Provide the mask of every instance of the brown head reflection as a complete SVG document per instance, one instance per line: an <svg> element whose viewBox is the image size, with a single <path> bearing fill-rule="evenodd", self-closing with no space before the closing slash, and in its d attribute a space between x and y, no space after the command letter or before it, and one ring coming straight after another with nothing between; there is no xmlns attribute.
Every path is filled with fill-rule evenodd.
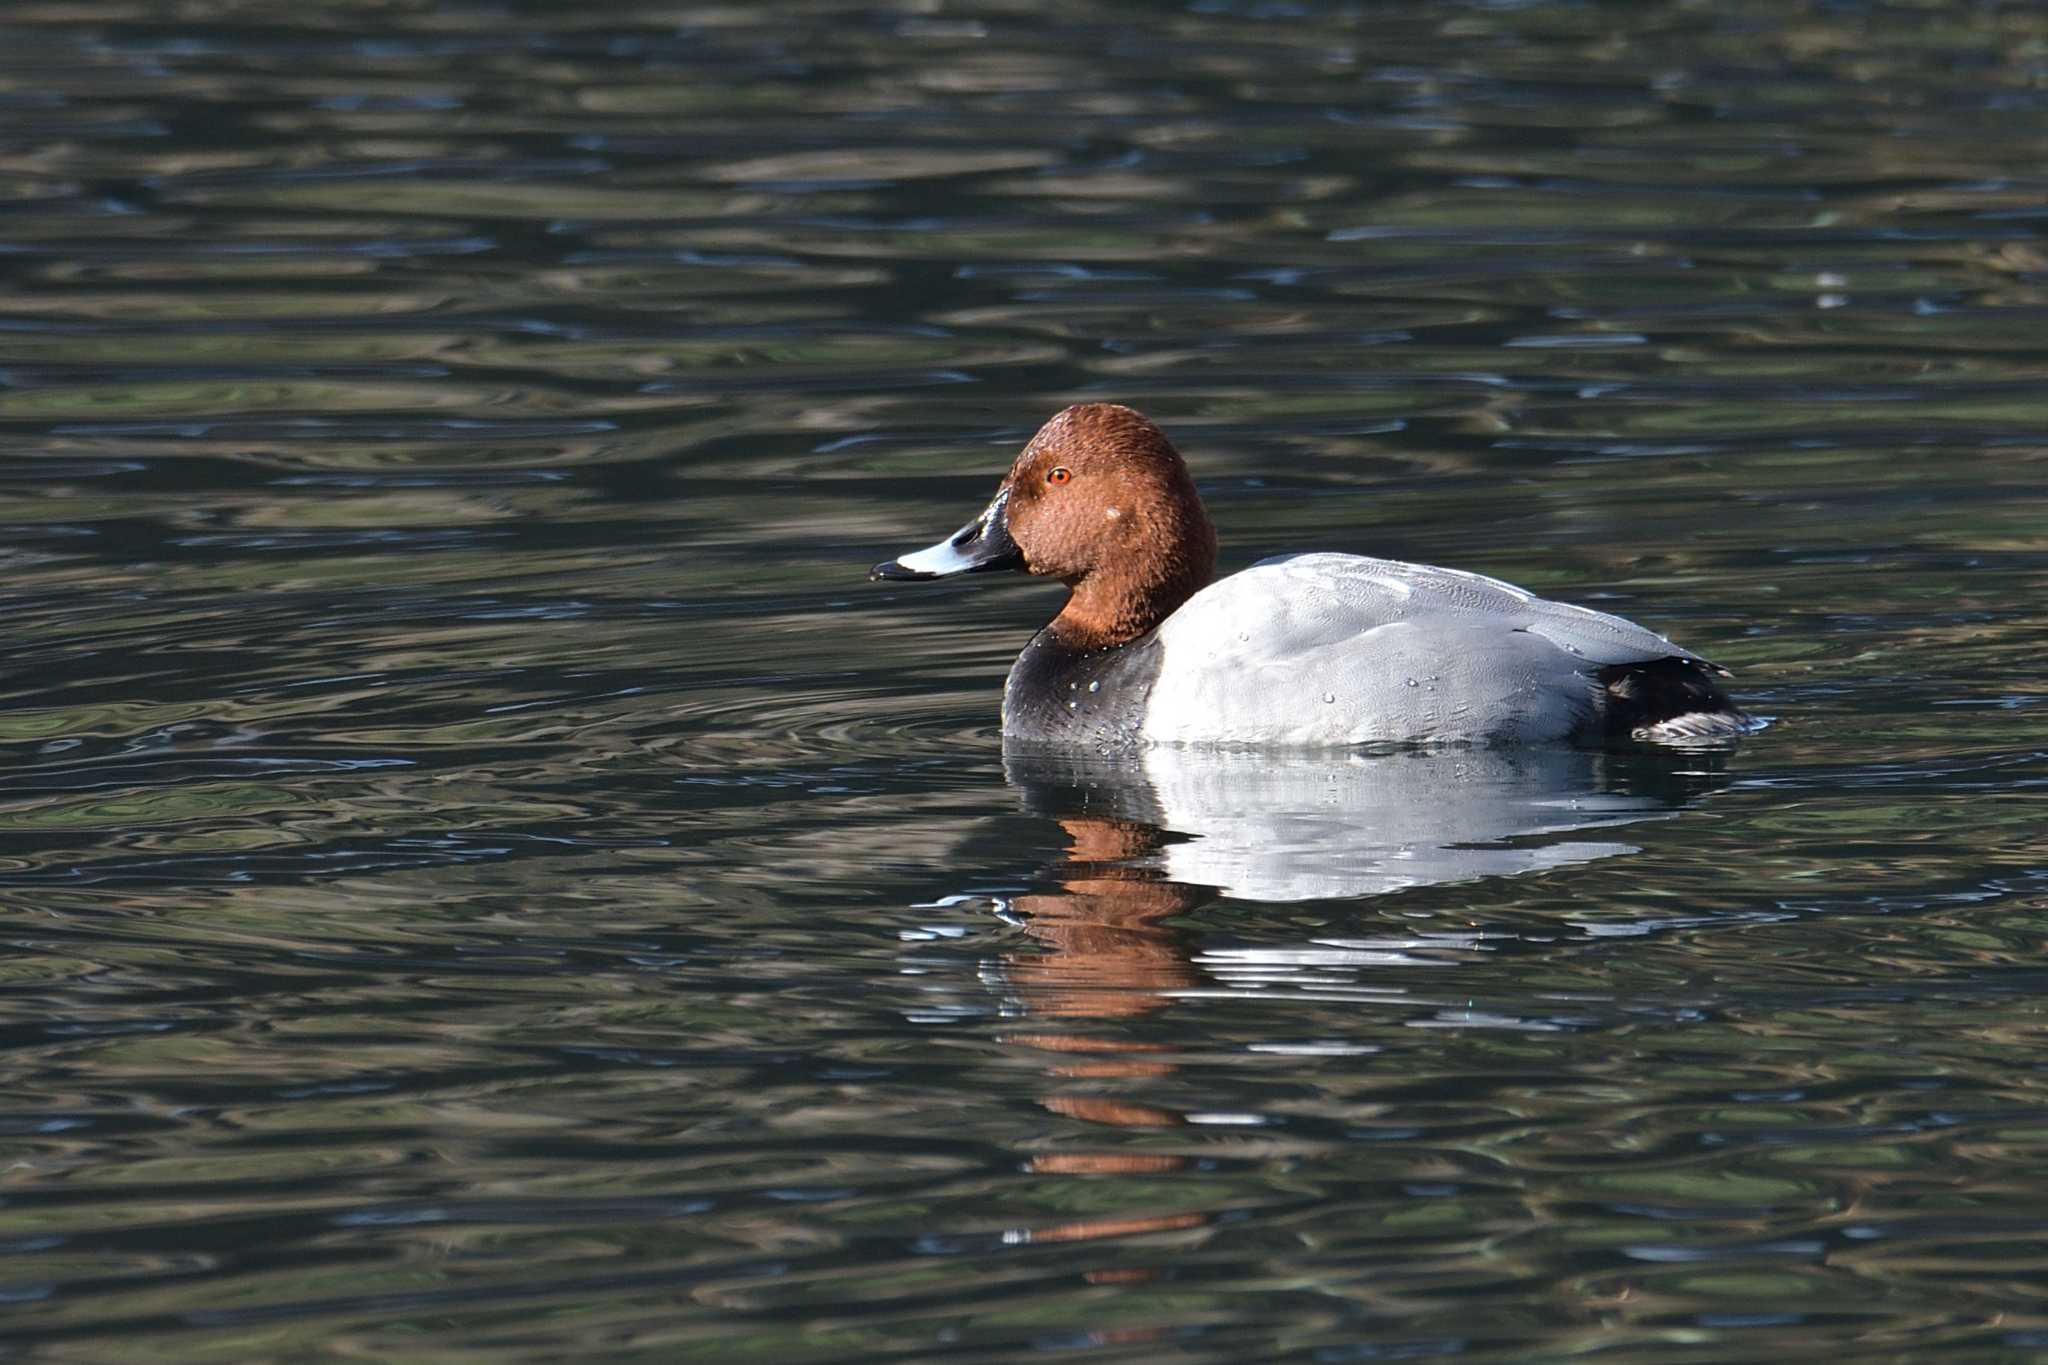
<svg viewBox="0 0 2048 1365"><path fill-rule="evenodd" d="M1071 842L1066 856L1046 871L1060 889L1012 899L1038 951L1012 954L1005 960L1008 983L1030 1013L1044 1019L1127 1018L1159 1009L1200 979L1173 919L1214 898L1209 889L1170 882L1151 864L1165 837L1156 826L1121 818L1067 814L1058 821ZM1048 1072L1083 1093L1048 1094L1039 1102L1052 1113L1114 1129L1172 1129L1186 1122L1179 1110L1098 1092L1103 1081L1142 1082L1173 1071L1162 1047L1106 1032L1100 1035L1076 1032L1010 1034L1007 1042L1048 1054ZM1161 1173L1186 1167L1186 1156L1159 1152L1066 1150L1035 1152L1030 1169L1041 1175L1070 1177ZM1152 1219L1092 1220L1033 1231L1034 1240L1112 1238L1176 1228L1196 1228L1207 1220L1195 1215L1177 1215Z"/></svg>
<svg viewBox="0 0 2048 1365"><path fill-rule="evenodd" d="M1123 819L1069 816L1058 821L1071 840L1068 856L1047 871L1062 889L1020 896L1011 902L1041 952L1011 955L1006 961L1008 981L1032 1015L1073 1018L1129 1016L1155 1010L1170 1000L1170 992L1195 985L1200 980L1179 934L1168 921L1214 898L1214 891L1170 882L1140 861L1159 848L1163 835L1154 827ZM1099 1075L1101 1062L1082 1064Z"/></svg>

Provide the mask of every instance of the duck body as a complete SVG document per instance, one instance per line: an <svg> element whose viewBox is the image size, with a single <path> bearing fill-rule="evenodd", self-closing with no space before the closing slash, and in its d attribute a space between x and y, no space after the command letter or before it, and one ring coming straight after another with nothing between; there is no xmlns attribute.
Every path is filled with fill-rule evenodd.
<svg viewBox="0 0 2048 1365"><path fill-rule="evenodd" d="M921 578L1007 567L1060 576L1073 590L1065 609L1024 648L1005 684L1002 713L1005 738L1031 743L1117 747L1154 744L1313 748L1422 743L1535 743L1626 739L1681 743L1741 734L1756 725L1719 688L1726 671L1656 633L1617 616L1545 599L1497 579L1453 569L1339 553L1284 554L1211 583L1215 539L1178 454L1153 424L1129 409L1094 403L1060 413L1032 440L982 517L928 550L877 566L876 578Z"/></svg>
<svg viewBox="0 0 2048 1365"><path fill-rule="evenodd" d="M1546 600L1498 579L1440 567L1336 553L1308 553L1274 557L1207 586L1149 634L1123 645L1093 650L1064 649L1051 631L1041 631L1020 656L1004 689L1003 728L1007 737L1037 742L1123 745L1131 742L1230 746L1339 747L1376 744L1704 738L1748 728L1712 682L1718 667L1622 617Z"/></svg>

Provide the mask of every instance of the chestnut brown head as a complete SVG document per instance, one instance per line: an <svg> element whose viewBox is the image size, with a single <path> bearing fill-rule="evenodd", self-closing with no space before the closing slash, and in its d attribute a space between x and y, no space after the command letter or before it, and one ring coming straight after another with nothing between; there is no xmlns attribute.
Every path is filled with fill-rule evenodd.
<svg viewBox="0 0 2048 1365"><path fill-rule="evenodd" d="M1047 422L1022 450L987 509L955 535L926 549L877 566L871 578L921 579L1010 567L1063 581L1074 591L1051 629L1072 644L1093 647L1124 643L1150 630L1210 580L1217 540L1183 460L1163 432L1140 413L1118 404L1083 404L1067 408Z"/></svg>

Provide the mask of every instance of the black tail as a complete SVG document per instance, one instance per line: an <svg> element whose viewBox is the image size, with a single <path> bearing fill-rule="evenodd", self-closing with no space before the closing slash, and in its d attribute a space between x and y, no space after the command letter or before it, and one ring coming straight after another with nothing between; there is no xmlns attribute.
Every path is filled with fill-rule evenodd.
<svg viewBox="0 0 2048 1365"><path fill-rule="evenodd" d="M1606 732L1610 737L1652 741L1678 741L1736 736L1757 728L1754 719L1734 705L1712 676L1715 666L1674 656L1645 662L1605 666L1596 675L1601 684Z"/></svg>

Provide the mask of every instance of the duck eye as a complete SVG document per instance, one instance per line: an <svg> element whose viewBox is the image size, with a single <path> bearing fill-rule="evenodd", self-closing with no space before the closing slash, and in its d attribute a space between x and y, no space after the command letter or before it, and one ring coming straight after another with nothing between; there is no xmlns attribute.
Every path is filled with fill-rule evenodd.
<svg viewBox="0 0 2048 1365"><path fill-rule="evenodd" d="M1048 483L1058 485L1067 483L1071 478L1071 472L1063 465L1050 470L1047 476Z"/></svg>

